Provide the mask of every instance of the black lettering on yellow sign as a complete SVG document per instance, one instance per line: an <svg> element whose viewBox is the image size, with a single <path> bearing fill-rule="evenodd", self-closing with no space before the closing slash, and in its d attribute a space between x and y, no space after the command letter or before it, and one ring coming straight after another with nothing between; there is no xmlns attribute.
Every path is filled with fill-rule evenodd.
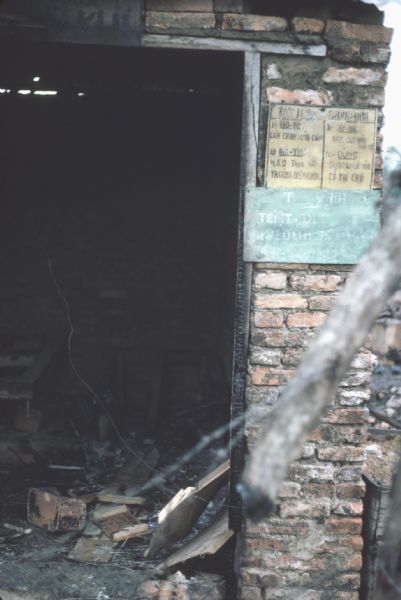
<svg viewBox="0 0 401 600"><path fill-rule="evenodd" d="M270 109L266 158L265 180L267 187L274 187L360 189L371 189L374 165L377 110L373 109L334 108L273 104Z"/></svg>

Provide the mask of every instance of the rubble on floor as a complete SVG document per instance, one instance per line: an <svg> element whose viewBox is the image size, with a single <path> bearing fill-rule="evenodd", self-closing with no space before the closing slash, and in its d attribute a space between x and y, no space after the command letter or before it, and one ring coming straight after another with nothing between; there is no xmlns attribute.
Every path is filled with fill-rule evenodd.
<svg viewBox="0 0 401 600"><path fill-rule="evenodd" d="M110 441L102 442L62 435L58 432L29 432L0 430L0 599L55 600L80 597L125 598L134 600L155 598L194 599L207 597L218 600L224 599L224 578L217 574L170 578L168 573L191 558L217 553L234 533L228 528L228 514L224 509L229 467L228 460L211 470L197 481L193 481L200 469L200 463L190 476L179 471L173 485L162 482L160 486L142 492L142 485L158 472L159 451L151 440L141 440L139 436L127 436L130 452L120 444ZM44 570L60 576L51 591L43 574ZM212 451L203 456L203 473L207 464L215 465L215 457ZM189 478L190 487L179 490L179 484Z"/></svg>
<svg viewBox="0 0 401 600"><path fill-rule="evenodd" d="M224 578L218 575L208 574L200 574L187 579L180 571L164 580L149 580L140 585L137 591L137 600L203 600L206 598L209 600L224 600L225 596L225 585Z"/></svg>

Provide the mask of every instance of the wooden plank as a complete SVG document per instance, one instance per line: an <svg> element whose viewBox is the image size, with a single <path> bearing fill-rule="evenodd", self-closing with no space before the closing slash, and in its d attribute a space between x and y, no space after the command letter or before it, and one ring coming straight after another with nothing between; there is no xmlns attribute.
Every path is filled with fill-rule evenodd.
<svg viewBox="0 0 401 600"><path fill-rule="evenodd" d="M201 37L153 34L144 34L142 37L142 46L149 47L170 48L196 50L214 50L265 53L273 54L292 55L303 55L324 57L327 53L327 49L326 45L307 45L287 43L254 41Z"/></svg>
<svg viewBox="0 0 401 600"><path fill-rule="evenodd" d="M116 543L113 543L109 538L104 535L98 538L93 538L81 537L67 556L69 560L77 562L100 563L107 563L111 560Z"/></svg>
<svg viewBox="0 0 401 600"><path fill-rule="evenodd" d="M96 497L99 501L105 503L109 503L114 504L119 503L123 503L127 505L133 505L140 506L144 505L147 501L145 497L139 496L130 496L123 494L116 494L104 492L99 492Z"/></svg>
<svg viewBox="0 0 401 600"><path fill-rule="evenodd" d="M380 195L380 191L354 190L299 189L295 190L287 189L249 188L246 199L244 261L256 262L301 263L326 264L353 264L357 263L376 235L379 228L379 216L377 205Z"/></svg>
<svg viewBox="0 0 401 600"><path fill-rule="evenodd" d="M144 555L151 560L162 548L170 546L187 535L207 506L209 502L226 482L227 484L230 465L229 460L225 462L201 479L195 487L190 487L180 490L160 512L158 518L158 526L155 531L149 547Z"/></svg>
<svg viewBox="0 0 401 600"><path fill-rule="evenodd" d="M152 531L150 527L147 523L141 523L130 526L126 526L112 534L112 541L119 542L139 537L143 537L149 535Z"/></svg>
<svg viewBox="0 0 401 600"><path fill-rule="evenodd" d="M137 521L133 515L127 511L128 512L117 514L99 522L98 525L102 530L104 534L114 541L114 534L126 528L130 528L137 525Z"/></svg>
<svg viewBox="0 0 401 600"><path fill-rule="evenodd" d="M222 548L225 544L235 533L229 528L228 521L228 513L227 509L223 509L223 511L217 516L215 521L205 530L191 540L184 546L171 555L159 565L160 570L163 571L181 563L185 562L190 559L204 555L212 555Z"/></svg>
<svg viewBox="0 0 401 600"><path fill-rule="evenodd" d="M95 522L99 522L120 514L126 514L129 512L127 506L124 504L97 504L92 517Z"/></svg>

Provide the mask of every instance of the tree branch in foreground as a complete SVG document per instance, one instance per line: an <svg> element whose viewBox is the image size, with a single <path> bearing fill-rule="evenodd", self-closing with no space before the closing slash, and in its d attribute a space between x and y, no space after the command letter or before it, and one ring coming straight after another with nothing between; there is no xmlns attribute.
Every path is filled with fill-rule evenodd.
<svg viewBox="0 0 401 600"><path fill-rule="evenodd" d="M343 291L339 296L325 323L304 357L294 376L284 389L275 408L269 413L267 426L251 454L243 475L241 490L247 515L256 520L269 515L275 506L278 490L291 464L299 455L304 442L317 425L323 412L330 404L338 384L345 375L355 354L359 349L387 300L397 289L401 272L401 207L399 207L381 230L371 247L350 276Z"/></svg>

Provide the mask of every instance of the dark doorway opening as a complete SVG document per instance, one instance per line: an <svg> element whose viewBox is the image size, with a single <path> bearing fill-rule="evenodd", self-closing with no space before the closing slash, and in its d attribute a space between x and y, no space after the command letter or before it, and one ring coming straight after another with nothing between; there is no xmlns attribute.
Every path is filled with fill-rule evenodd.
<svg viewBox="0 0 401 600"><path fill-rule="evenodd" d="M136 455L146 460L153 448L161 457L151 466L150 477L173 463L209 432L229 421L234 328L243 56L220 53L70 46L43 44L9 44L0 50L10 58L0 71L0 101L2 149L1 265L0 376L2 394L1 445L7 458L1 465L1 521L24 526L27 489L47 485L55 486L62 495L91 493L112 480L114 473ZM228 446L227 434L207 450L193 455L190 462L176 471L171 480L150 489L144 519L150 521L178 489L192 485L226 457L218 448ZM33 572L24 569L24 558L42 560L48 534L35 527L33 533L7 547L8 581L34 580ZM126 552L115 553L107 568L139 565L149 540L131 540L123 545ZM29 391L14 383L52 343L55 350ZM231 568L224 554L207 563L207 569L227 576ZM58 551L48 559L59 573L65 557ZM58 463L81 468L78 472L48 468ZM53 593L55 598L64 597L70 579ZM45 583L38 576L33 592L43 594ZM217 509L227 503L223 491L215 502ZM188 575L203 567L196 563L188 566ZM65 540L65 555L77 540ZM41 423L29 425L32 410ZM163 549L161 558L172 551Z"/></svg>

